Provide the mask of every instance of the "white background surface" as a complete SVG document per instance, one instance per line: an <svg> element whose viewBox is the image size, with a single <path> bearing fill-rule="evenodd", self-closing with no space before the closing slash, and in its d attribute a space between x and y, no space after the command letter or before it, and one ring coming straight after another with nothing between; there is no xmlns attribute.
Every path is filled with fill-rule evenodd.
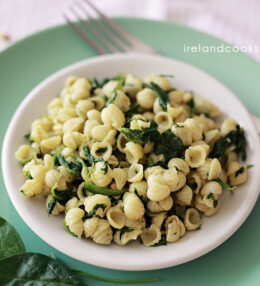
<svg viewBox="0 0 260 286"><path fill-rule="evenodd" d="M238 46L249 46L258 48L258 52L247 52L253 57L260 62L260 0L91 0L110 16L130 16L172 21L177 23L181 23L206 32L223 39L228 42ZM51 26L63 23L62 14L74 0L0 0L0 33L8 35L11 39L8 41L0 38L0 50L6 47L11 43L34 32L44 29Z"/></svg>

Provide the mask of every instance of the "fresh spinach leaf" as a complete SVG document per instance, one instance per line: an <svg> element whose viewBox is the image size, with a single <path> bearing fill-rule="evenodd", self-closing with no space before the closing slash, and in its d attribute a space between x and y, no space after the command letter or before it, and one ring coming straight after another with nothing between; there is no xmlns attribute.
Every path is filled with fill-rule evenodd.
<svg viewBox="0 0 260 286"><path fill-rule="evenodd" d="M25 252L25 247L19 235L13 226L10 224L4 219L0 217L0 260L16 254Z"/></svg>
<svg viewBox="0 0 260 286"><path fill-rule="evenodd" d="M84 285L75 274L60 261L41 254L33 253L24 253L22 254L18 254L7 258L0 261L0 285L29 285L40 286L51 285L55 286L66 285Z"/></svg>

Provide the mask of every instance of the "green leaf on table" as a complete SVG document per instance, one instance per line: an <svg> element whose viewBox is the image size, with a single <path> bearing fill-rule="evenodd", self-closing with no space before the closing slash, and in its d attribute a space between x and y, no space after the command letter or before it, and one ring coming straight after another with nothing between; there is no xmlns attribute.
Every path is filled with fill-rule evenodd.
<svg viewBox="0 0 260 286"><path fill-rule="evenodd" d="M35 253L25 253L12 256L0 261L0 285L23 285L44 286L50 285L54 286L67 285L88 285L82 283L70 269L68 268L60 261L44 255Z"/></svg>
<svg viewBox="0 0 260 286"><path fill-rule="evenodd" d="M19 235L12 225L10 224L2 218L0 216L0 259L3 259L10 256L20 253L25 252L25 247Z"/></svg>

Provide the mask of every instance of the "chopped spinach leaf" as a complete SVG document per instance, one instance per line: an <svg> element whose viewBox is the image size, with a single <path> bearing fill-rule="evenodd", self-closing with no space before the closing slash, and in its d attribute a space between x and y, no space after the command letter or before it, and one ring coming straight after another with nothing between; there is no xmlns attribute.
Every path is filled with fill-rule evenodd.
<svg viewBox="0 0 260 286"><path fill-rule="evenodd" d="M127 122L133 115L138 113L139 111L139 105L135 103L133 103L131 102L129 110L126 112L125 111L125 116Z"/></svg>
<svg viewBox="0 0 260 286"><path fill-rule="evenodd" d="M96 204L91 212L85 214L83 218L83 221L87 219L87 218L91 218L95 215L97 210L100 208L104 211L106 209L106 205L104 204Z"/></svg>
<svg viewBox="0 0 260 286"><path fill-rule="evenodd" d="M88 146L84 146L83 149L84 154L87 160L89 161L90 165L93 165L95 163L95 159L92 155L90 151L90 148Z"/></svg>
<svg viewBox="0 0 260 286"><path fill-rule="evenodd" d="M53 198L57 201L62 204L64 204L70 199L75 196L73 192L74 191L68 190L62 190L58 191L56 190L57 188L57 184L56 184L52 187L51 192L52 198Z"/></svg>
<svg viewBox="0 0 260 286"><path fill-rule="evenodd" d="M161 166L162 168L167 169L168 167L166 162L165 161L161 161L161 160L155 162L151 157L151 163L147 166L150 167L157 166Z"/></svg>
<svg viewBox="0 0 260 286"><path fill-rule="evenodd" d="M103 168L100 169L105 173L103 174L107 174L108 170L108 163L107 162L103 160L104 166Z"/></svg>
<svg viewBox="0 0 260 286"><path fill-rule="evenodd" d="M225 190L230 190L228 191L233 192L238 188L235 186L230 186L223 182L220 178L216 178L215 181L219 183Z"/></svg>
<svg viewBox="0 0 260 286"><path fill-rule="evenodd" d="M98 88L102 88L109 80L108 78L103 79L105 80L99 81L95 78L91 78L93 79L89 79L89 81L91 85L92 89L91 87L91 93L92 95L94 91Z"/></svg>
<svg viewBox="0 0 260 286"><path fill-rule="evenodd" d="M68 233L74 236L77 236L72 232L71 232L68 226L65 221L65 219L63 219L62 222L64 226L64 227Z"/></svg>
<svg viewBox="0 0 260 286"><path fill-rule="evenodd" d="M103 97L103 98L105 102L106 103L109 99L105 94Z"/></svg>
<svg viewBox="0 0 260 286"><path fill-rule="evenodd" d="M29 133L27 134L25 134L24 136L28 141L30 139L30 135L32 134Z"/></svg>
<svg viewBox="0 0 260 286"><path fill-rule="evenodd" d="M160 134L157 129L158 126L153 120L150 125L150 127L146 128L141 128L141 130L137 129L123 128L119 128L119 130L128 141L136 143L143 144L156 140Z"/></svg>
<svg viewBox="0 0 260 286"><path fill-rule="evenodd" d="M123 227L120 231L120 238L121 240L121 236L125 233L131 232L135 230L133 229L131 229L127 227Z"/></svg>
<svg viewBox="0 0 260 286"><path fill-rule="evenodd" d="M108 149L107 147L102 147L96 150L96 154L98 154L106 152Z"/></svg>
<svg viewBox="0 0 260 286"><path fill-rule="evenodd" d="M115 101L115 100L117 96L117 90L114 90L111 96L106 102L106 106L107 106Z"/></svg>
<svg viewBox="0 0 260 286"><path fill-rule="evenodd" d="M112 94L111 96L106 103L106 107L107 106L115 101L115 100L117 96L117 91L124 85L126 77L124 76L119 75L121 76L113 78L116 80L120 80L119 81L114 89Z"/></svg>
<svg viewBox="0 0 260 286"><path fill-rule="evenodd" d="M159 74L160 77L163 77L174 78L174 75L163 74Z"/></svg>
<svg viewBox="0 0 260 286"><path fill-rule="evenodd" d="M101 187L90 183L86 180L84 184L85 184L85 187L87 190L88 191L95 194L102 194L108 196L115 196L124 194L127 190L127 189L116 190L104 187Z"/></svg>
<svg viewBox="0 0 260 286"><path fill-rule="evenodd" d="M152 82L145 86L153 90L157 93L158 97L159 103L163 110L166 111L167 109L167 105L169 101L168 92L160 88L156 83Z"/></svg>
<svg viewBox="0 0 260 286"><path fill-rule="evenodd" d="M24 191L24 190L21 189L20 192L26 197L27 197Z"/></svg>
<svg viewBox="0 0 260 286"><path fill-rule="evenodd" d="M146 228L149 228L150 227L152 223L152 219L151 218L147 213L146 211L144 215L144 216L146 223Z"/></svg>
<svg viewBox="0 0 260 286"><path fill-rule="evenodd" d="M189 108L189 117L193 117L198 114L198 112L195 106L195 103L194 98L192 98L187 102L186 103L186 104Z"/></svg>
<svg viewBox="0 0 260 286"><path fill-rule="evenodd" d="M175 158L180 156L180 154L184 147L182 140L174 134L172 133L170 129L161 134L159 138L155 141L154 150L155 154L163 154L166 161L170 160L171 158Z"/></svg>
<svg viewBox="0 0 260 286"><path fill-rule="evenodd" d="M63 166L71 173L75 175L80 175L81 169L82 171L82 166L79 162L75 161L76 162L68 161L67 161L61 153L57 153L53 158L53 165L56 167L60 166L59 165Z"/></svg>
<svg viewBox="0 0 260 286"><path fill-rule="evenodd" d="M57 202L57 200L52 197L49 202L47 206L47 211L48 215L52 214L52 212Z"/></svg>
<svg viewBox="0 0 260 286"><path fill-rule="evenodd" d="M236 177L237 177L244 172L244 167L241 167L240 169L236 171L235 176Z"/></svg>
<svg viewBox="0 0 260 286"><path fill-rule="evenodd" d="M250 169L254 167L254 165L247 165L246 169L248 169L246 170Z"/></svg>
<svg viewBox="0 0 260 286"><path fill-rule="evenodd" d="M31 175L30 171L24 171L24 175L27 176L28 179L33 179L33 177Z"/></svg>
<svg viewBox="0 0 260 286"><path fill-rule="evenodd" d="M247 142L245 136L244 130L241 129L239 125L237 125L236 130L234 130L230 132L224 137L219 138L215 143L212 151L210 156L213 158L219 157L225 154L226 150L231 146L233 145L235 146L235 150L234 150L238 155L241 154L242 160L245 161L246 159L246 150Z"/></svg>
<svg viewBox="0 0 260 286"><path fill-rule="evenodd" d="M167 245L166 236L165 234L162 234L161 238L159 242L151 246L153 247L162 246L163 245Z"/></svg>
<svg viewBox="0 0 260 286"><path fill-rule="evenodd" d="M183 128L185 127L176 123L174 125L175 128Z"/></svg>
<svg viewBox="0 0 260 286"><path fill-rule="evenodd" d="M216 208L218 204L218 200L215 199L214 194L210 192L207 197L207 199L208 199L212 200L214 208Z"/></svg>

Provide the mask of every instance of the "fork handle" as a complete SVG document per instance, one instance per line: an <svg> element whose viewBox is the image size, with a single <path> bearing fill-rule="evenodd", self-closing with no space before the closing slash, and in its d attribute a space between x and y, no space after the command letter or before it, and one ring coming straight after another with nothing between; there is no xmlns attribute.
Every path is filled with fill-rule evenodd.
<svg viewBox="0 0 260 286"><path fill-rule="evenodd" d="M256 115L251 114L251 116L252 118L258 133L260 136L260 117L254 116Z"/></svg>

